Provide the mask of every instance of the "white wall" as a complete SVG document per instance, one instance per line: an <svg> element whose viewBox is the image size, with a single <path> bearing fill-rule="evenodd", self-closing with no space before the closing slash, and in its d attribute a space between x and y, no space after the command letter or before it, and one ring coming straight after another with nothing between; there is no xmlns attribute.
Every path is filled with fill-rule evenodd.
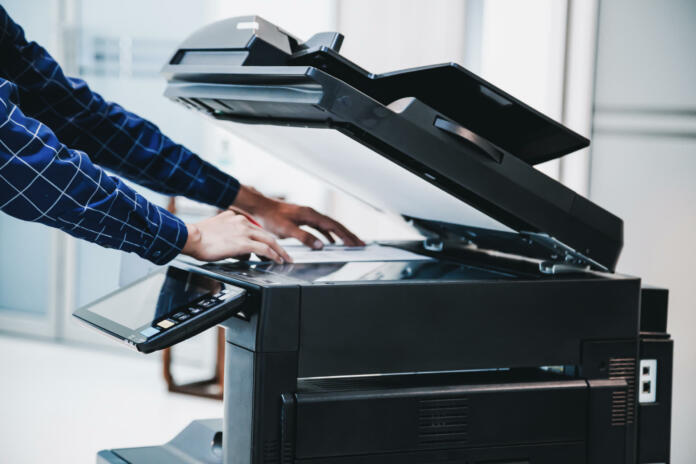
<svg viewBox="0 0 696 464"><path fill-rule="evenodd" d="M428 2L428 7L424 9L424 2L417 0L382 0L377 2L368 0L344 0L339 3L338 16L338 30L346 36L341 53L369 71L375 73L382 73L402 69L448 62L463 62L465 50L465 38L464 31L466 2L459 0L435 0Z"/></svg>
<svg viewBox="0 0 696 464"><path fill-rule="evenodd" d="M565 50L566 2L554 0L530 0L522 2L513 0L484 1L482 33L480 54L481 66L479 71L482 77L550 117L558 121L562 120L564 58ZM553 160L537 167L554 178L559 178L559 161Z"/></svg>
<svg viewBox="0 0 696 464"><path fill-rule="evenodd" d="M696 462L695 420L696 414L696 337L695 284L693 266L696 259L696 93L696 61L694 51L696 40L696 2L689 0L658 2L647 0L602 0L600 6L596 92L591 175L591 199L625 219L625 246L618 267L618 271L642 277L645 283L667 287L670 291L669 328L675 341L673 408L672 463L689 464Z"/></svg>

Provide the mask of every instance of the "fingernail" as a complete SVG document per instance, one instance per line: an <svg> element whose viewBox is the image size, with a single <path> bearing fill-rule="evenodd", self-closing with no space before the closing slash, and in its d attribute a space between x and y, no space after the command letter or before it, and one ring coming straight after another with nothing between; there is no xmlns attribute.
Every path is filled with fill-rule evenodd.
<svg viewBox="0 0 696 464"><path fill-rule="evenodd" d="M313 246L315 249L319 249L323 248L323 244L320 240L316 240L313 245Z"/></svg>

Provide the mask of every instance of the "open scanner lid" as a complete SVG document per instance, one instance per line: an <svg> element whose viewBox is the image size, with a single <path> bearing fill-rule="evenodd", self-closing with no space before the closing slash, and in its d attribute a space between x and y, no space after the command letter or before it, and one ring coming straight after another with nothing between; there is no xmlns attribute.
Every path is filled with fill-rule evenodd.
<svg viewBox="0 0 696 464"><path fill-rule="evenodd" d="M457 240L549 261L613 271L623 244L623 221L531 166L588 146L590 141L535 110L458 65L450 63L375 75L367 72L337 53L344 37L337 33L319 33L304 43L256 15L222 20L200 29L185 40L162 71L169 81L164 95L188 107L206 113L228 129L262 147L275 156L304 169L377 209L393 211L412 221L424 234L447 241Z"/></svg>

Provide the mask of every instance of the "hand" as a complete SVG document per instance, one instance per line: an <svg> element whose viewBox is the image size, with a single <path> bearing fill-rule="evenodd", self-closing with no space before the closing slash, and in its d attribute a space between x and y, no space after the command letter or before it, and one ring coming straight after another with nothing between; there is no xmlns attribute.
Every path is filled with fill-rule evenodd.
<svg viewBox="0 0 696 464"><path fill-rule="evenodd" d="M242 186L235 201L234 206L253 214L267 231L271 232L281 238L293 237L299 240L304 244L314 249L323 249L323 242L314 235L300 228L300 226L306 225L316 230L325 237L331 243L336 243L333 234L342 240L346 246L365 246L364 242L338 222L308 207L304 207L276 200L266 197L251 187Z"/></svg>
<svg viewBox="0 0 696 464"><path fill-rule="evenodd" d="M278 244L273 236L259 227L253 224L243 215L238 215L231 211L226 211L195 224L187 224L188 237L182 253L202 261L213 261L233 257L237 257L254 253L258 256L270 259L280 264L293 261L284 249Z"/></svg>

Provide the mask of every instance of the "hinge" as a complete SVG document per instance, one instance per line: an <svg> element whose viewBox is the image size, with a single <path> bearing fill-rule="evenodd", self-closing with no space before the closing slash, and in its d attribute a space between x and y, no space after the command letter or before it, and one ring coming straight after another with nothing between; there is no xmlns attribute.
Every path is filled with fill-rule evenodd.
<svg viewBox="0 0 696 464"><path fill-rule="evenodd" d="M548 250L550 259L546 261L541 262L539 266L542 273L553 274L587 272L591 269L603 271L609 271L606 267L548 235L543 233L521 232L519 233L528 240L546 248Z"/></svg>
<svg viewBox="0 0 696 464"><path fill-rule="evenodd" d="M444 243L442 239L438 237L428 237L423 240L423 245L424 249L430 251L434 252L438 252L442 251L444 247Z"/></svg>
<svg viewBox="0 0 696 464"><path fill-rule="evenodd" d="M552 261L541 261L539 264L539 269L541 273L546 274L559 274L582 273L587 273L591 270L589 265L585 265L569 263L560 263Z"/></svg>

